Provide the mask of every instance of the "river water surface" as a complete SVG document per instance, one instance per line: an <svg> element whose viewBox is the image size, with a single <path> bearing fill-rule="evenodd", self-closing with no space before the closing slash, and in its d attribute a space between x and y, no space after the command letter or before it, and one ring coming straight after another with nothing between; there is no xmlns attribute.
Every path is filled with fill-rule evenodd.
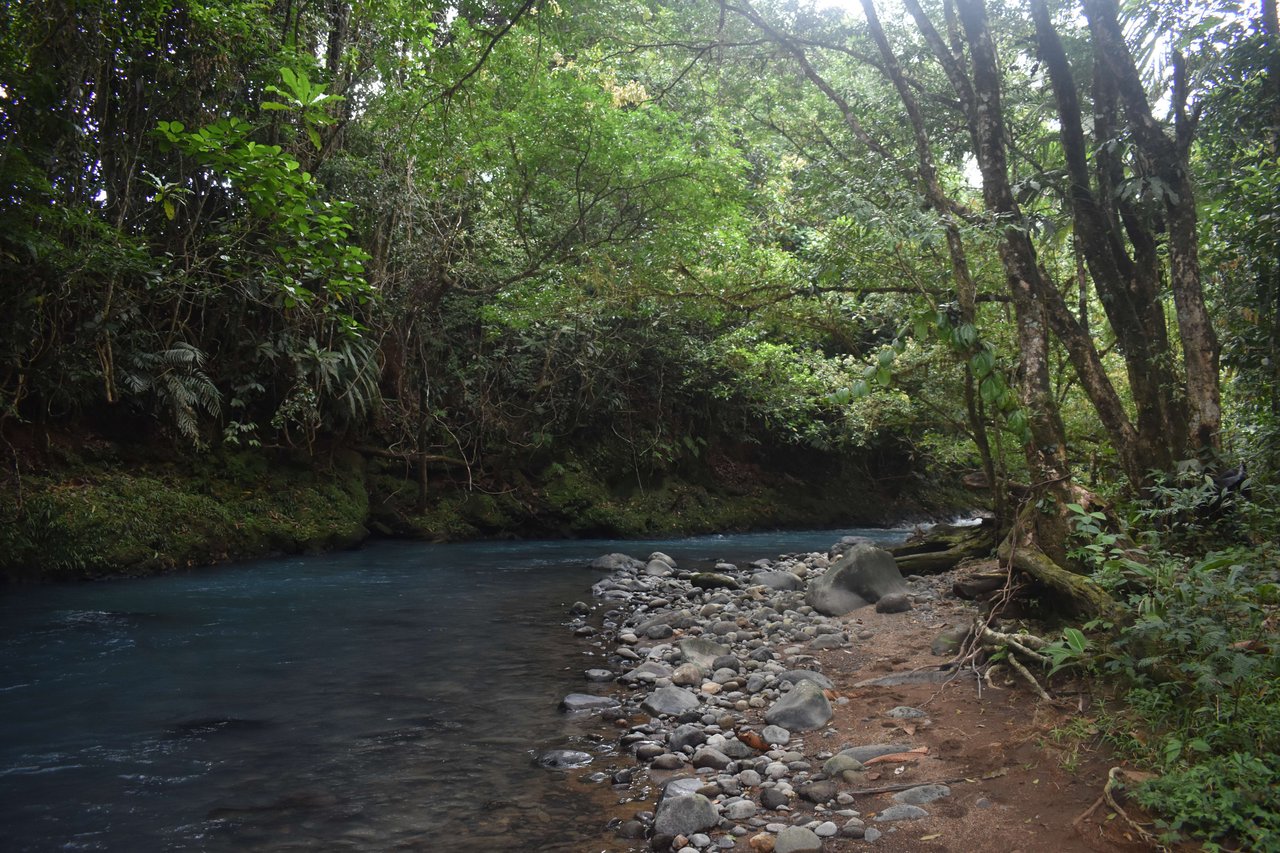
<svg viewBox="0 0 1280 853"><path fill-rule="evenodd" d="M603 818L596 805L614 796L605 785L577 781L593 768L567 773L537 768L532 758L544 749L569 747L597 754L597 768L607 767L614 739L590 719L569 719L556 708L563 694L586 690L581 670L602 664L597 652L566 629L568 605L589 598L591 584L602 575L585 567L597 555L619 550L642 558L661 549L689 568L719 559L739 561L826 548L844 534L868 535L885 542L901 540L901 531L842 530L647 541L490 542L444 545L382 541L348 553L260 561L138 580L0 590L0 849L7 851L319 850L580 851L604 849Z"/></svg>

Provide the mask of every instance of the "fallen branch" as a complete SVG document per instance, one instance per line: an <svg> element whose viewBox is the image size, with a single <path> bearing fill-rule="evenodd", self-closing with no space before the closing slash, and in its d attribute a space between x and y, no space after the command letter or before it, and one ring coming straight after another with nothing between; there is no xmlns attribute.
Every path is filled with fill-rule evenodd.
<svg viewBox="0 0 1280 853"><path fill-rule="evenodd" d="M954 777L931 781L916 781L889 785L868 789L853 790L846 792L854 796L896 792L926 785L937 784L953 784L970 781L968 777Z"/></svg>

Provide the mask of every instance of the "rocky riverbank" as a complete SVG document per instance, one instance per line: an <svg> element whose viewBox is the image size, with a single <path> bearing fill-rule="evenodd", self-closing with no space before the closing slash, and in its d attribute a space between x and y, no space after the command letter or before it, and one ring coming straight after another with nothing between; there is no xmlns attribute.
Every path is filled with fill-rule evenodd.
<svg viewBox="0 0 1280 853"><path fill-rule="evenodd" d="M1094 843L1086 843L1073 819L1087 808L1105 781L1104 757L1069 744L1061 754L1044 745L1072 721L1067 704L1034 706L1034 698L1011 685L992 684L984 691L971 672L947 666L974 606L950 596L955 574L902 578L888 553L866 543L846 539L827 552L795 555L738 566L721 563L711 571L686 571L661 552L643 561L617 554L599 558L592 567L609 573L593 587L594 602L574 604L572 628L605 654L608 666L586 670L589 687L562 700L567 714L594 715L620 731L616 753L628 757L587 778L611 785L626 813L611 820L614 849L707 853L733 850L781 853L854 850L871 844L882 850L1122 850L1098 826ZM593 754L552 751L538 758L549 767L587 766Z"/></svg>

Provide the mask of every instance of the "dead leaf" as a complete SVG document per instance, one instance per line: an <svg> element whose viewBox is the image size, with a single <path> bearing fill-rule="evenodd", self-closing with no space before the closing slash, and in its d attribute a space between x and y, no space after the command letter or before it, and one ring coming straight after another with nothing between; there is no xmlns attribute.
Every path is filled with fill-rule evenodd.
<svg viewBox="0 0 1280 853"><path fill-rule="evenodd" d="M930 841L935 840L941 837L941 833L937 833L923 836L919 839L922 841Z"/></svg>

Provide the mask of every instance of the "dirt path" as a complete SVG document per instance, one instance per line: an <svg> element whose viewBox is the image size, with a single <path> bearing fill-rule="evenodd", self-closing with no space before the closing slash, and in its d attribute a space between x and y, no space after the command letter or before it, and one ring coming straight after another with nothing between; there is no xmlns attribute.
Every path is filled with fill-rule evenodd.
<svg viewBox="0 0 1280 853"><path fill-rule="evenodd" d="M949 657L932 654L931 644L948 626L972 622L974 606L949 596L953 572L913 583L914 587L928 587L939 597L903 614L881 614L868 607L842 619L862 641L852 648L821 652L822 668L848 703L837 701L833 726L841 743L907 742L930 751L919 761L885 765L883 770L867 774L868 787L948 781L952 795L929 804L930 818L894 823L874 845L884 851L1102 851L1144 849L1126 844L1120 832L1105 823L1106 811L1094 810L1098 820L1077 821L1101 795L1113 757L1094 739L1076 739L1088 726L1078 709L1079 697L1060 696L1053 704L1042 701L1023 685L997 679L990 686L966 671L948 683L855 687L859 682L896 673L936 671ZM866 817L895 804L891 793L856 795L854 807ZM901 720L885 716L894 707L913 707L927 714L923 719ZM832 839L823 850L866 850L866 842ZM804 742L820 750L822 737L809 733Z"/></svg>

